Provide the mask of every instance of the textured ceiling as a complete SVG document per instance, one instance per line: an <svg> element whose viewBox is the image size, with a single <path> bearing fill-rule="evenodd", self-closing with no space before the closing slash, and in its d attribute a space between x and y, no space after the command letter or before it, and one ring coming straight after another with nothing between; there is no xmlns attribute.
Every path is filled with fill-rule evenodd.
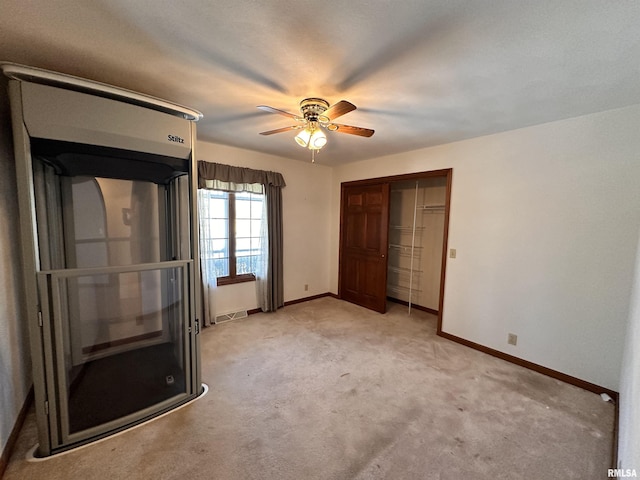
<svg viewBox="0 0 640 480"><path fill-rule="evenodd" d="M308 162L310 154L295 144L293 131L265 137L257 133L293 124L289 118L259 111L255 106L264 104L295 113L301 99L315 95L334 103L345 98L359 108L340 118L339 122L377 130L371 139L328 132L328 142L316 161L332 165L435 145L633 104L640 103L640 1L542 0L468 1L446 0L323 0L248 0L83 0L71 1L29 0L0 0L0 59L89 78L170 100L202 111L205 117L198 124L198 138Z"/></svg>

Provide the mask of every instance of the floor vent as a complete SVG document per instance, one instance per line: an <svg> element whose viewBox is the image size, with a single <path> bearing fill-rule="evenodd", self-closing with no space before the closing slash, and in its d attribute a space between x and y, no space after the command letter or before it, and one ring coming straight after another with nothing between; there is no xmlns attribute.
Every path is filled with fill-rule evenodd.
<svg viewBox="0 0 640 480"><path fill-rule="evenodd" d="M241 311L232 312L224 314L216 315L214 324L218 324L238 319L247 318L248 314L247 310L239 310Z"/></svg>

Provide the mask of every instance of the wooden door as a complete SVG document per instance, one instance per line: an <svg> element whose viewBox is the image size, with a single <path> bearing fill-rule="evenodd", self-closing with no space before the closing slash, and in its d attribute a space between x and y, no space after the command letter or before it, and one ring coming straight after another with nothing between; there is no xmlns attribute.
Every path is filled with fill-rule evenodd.
<svg viewBox="0 0 640 480"><path fill-rule="evenodd" d="M343 186L341 198L341 226L339 294L342 299L379 312L384 313L386 308L386 293L389 205L389 183L381 183L361 186Z"/></svg>

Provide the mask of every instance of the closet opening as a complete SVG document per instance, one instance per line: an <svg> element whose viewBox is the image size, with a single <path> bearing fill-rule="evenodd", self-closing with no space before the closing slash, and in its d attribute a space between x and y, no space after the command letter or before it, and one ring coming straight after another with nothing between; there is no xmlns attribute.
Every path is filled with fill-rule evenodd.
<svg viewBox="0 0 640 480"><path fill-rule="evenodd" d="M441 330L447 255L447 244L452 177L452 169L439 170L341 183L341 211L339 263L339 297L346 300L382 313L386 311L387 301L405 304L410 315L412 309L419 309L437 315L438 334Z"/></svg>
<svg viewBox="0 0 640 480"><path fill-rule="evenodd" d="M409 313L415 308L437 315L439 310L439 301L445 220L445 209L447 184L446 177L431 177L422 179L394 182L390 184L389 227L389 237L387 271L387 300L407 305Z"/></svg>

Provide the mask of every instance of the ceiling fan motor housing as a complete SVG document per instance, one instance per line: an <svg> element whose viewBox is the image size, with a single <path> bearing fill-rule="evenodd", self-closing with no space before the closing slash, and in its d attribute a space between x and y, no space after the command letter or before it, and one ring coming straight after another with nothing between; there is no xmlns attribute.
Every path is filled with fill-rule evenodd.
<svg viewBox="0 0 640 480"><path fill-rule="evenodd" d="M308 98L300 101L300 109L303 116L306 121L311 122L327 122L330 120L322 115L329 107L329 103L323 99L317 98Z"/></svg>

